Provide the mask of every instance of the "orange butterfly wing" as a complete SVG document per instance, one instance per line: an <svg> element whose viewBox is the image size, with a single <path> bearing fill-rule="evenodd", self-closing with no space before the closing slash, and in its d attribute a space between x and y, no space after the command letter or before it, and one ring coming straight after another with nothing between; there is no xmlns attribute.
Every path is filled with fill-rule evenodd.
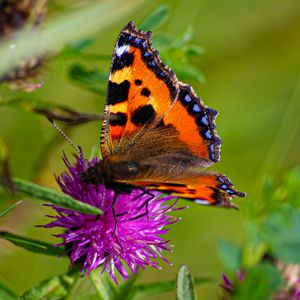
<svg viewBox="0 0 300 300"><path fill-rule="evenodd" d="M191 175L190 173L191 178L186 178L171 180L164 182L147 181L141 182L135 182L135 185L147 187L148 189L159 190L177 197L186 199L200 205L210 205L231 208L236 208L236 206L231 203L231 199L235 197L244 197L245 193L236 191L231 182L227 177L221 174L209 173L200 173Z"/></svg>
<svg viewBox="0 0 300 300"><path fill-rule="evenodd" d="M166 192L175 196L187 199L199 204L214 205L226 207L234 207L230 201L234 196L242 197L246 194L234 190L232 183L226 176L218 174L200 171L194 168L210 166L219 160L221 141L216 132L215 119L217 112L204 104L197 96L190 86L178 81L174 72L162 63L156 50L152 49L151 32L145 33L138 30L131 21L121 32L115 47L109 80L105 113L105 117L102 128L101 147L103 158L118 170L118 164L130 163L138 168L138 172L131 174L118 171L114 177L114 181Z"/></svg>
<svg viewBox="0 0 300 300"><path fill-rule="evenodd" d="M220 160L220 149L221 141L216 132L215 119L218 113L218 112L206 106L197 96L190 86L180 82L179 86L180 88L178 97L171 109L166 114L163 119L164 126L174 126L178 134L178 139L187 146L186 147L192 155L198 158L198 160L194 160L193 166L197 166L206 167Z"/></svg>
<svg viewBox="0 0 300 300"><path fill-rule="evenodd" d="M158 122L170 107L176 98L178 93L178 82L175 73L169 68L162 63L157 52L152 47L151 32L145 32L139 31L131 21L124 28L121 32L115 46L109 79L105 112L105 116L102 128L101 149L103 157L114 153L125 152L148 127Z"/></svg>

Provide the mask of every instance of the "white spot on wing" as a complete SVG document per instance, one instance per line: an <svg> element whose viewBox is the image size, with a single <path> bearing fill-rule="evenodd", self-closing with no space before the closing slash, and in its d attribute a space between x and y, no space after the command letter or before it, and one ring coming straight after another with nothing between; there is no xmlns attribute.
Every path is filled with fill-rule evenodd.
<svg viewBox="0 0 300 300"><path fill-rule="evenodd" d="M118 57L120 57L124 52L128 52L129 48L129 45L124 45L120 47L117 47L115 52Z"/></svg>
<svg viewBox="0 0 300 300"><path fill-rule="evenodd" d="M210 203L208 201L199 199L197 199L193 201L194 203L204 205L209 205Z"/></svg>

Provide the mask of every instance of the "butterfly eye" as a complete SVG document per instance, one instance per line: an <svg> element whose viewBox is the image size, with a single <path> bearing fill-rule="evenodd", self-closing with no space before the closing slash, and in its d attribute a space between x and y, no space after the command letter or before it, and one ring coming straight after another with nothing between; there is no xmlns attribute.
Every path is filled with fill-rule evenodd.
<svg viewBox="0 0 300 300"><path fill-rule="evenodd" d="M80 173L82 174L79 174L79 178L81 182L86 183L89 181L89 177L88 174L84 173Z"/></svg>
<svg viewBox="0 0 300 300"><path fill-rule="evenodd" d="M131 173L136 173L138 169L138 167L137 163L129 162L127 166L128 166L128 171Z"/></svg>
<svg viewBox="0 0 300 300"><path fill-rule="evenodd" d="M89 168L89 171L90 175L94 175L96 172L95 168L94 167L90 167L92 168Z"/></svg>

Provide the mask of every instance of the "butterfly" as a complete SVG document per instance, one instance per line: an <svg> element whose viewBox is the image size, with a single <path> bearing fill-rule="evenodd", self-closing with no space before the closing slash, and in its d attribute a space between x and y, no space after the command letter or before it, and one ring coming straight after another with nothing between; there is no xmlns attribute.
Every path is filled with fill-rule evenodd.
<svg viewBox="0 0 300 300"><path fill-rule="evenodd" d="M208 107L197 96L192 87L178 80L174 71L162 62L158 53L152 46L152 33L139 30L131 20L122 30L117 40L114 50L109 77L106 101L102 126L100 146L103 160L83 172L80 177L82 182L95 184L103 184L107 187L111 187L122 193L130 192L131 188L139 188L150 195L152 190L161 191L193 202L198 204L225 207L236 207L230 202L233 197L245 197L244 193L235 190L231 182L225 175L207 171L204 169L219 161L221 141L216 132L215 119L218 112Z"/></svg>

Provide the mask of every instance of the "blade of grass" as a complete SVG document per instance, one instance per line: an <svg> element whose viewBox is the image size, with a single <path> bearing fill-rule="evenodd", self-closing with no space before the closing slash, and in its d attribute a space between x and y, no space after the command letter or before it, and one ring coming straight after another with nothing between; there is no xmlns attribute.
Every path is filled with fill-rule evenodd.
<svg viewBox="0 0 300 300"><path fill-rule="evenodd" d="M163 23L164 23L169 16L170 14L170 10L169 6L165 5L162 5L160 6L149 14L144 20L140 26L139 26L141 30L146 31L152 30L158 27Z"/></svg>
<svg viewBox="0 0 300 300"><path fill-rule="evenodd" d="M37 253L48 255L58 256L59 255L64 255L65 251L62 247L55 247L51 244L33 239L28 238L13 234L8 232L2 231L0 231L0 238L4 239L11 242L12 243L17 246L23 248L32 252Z"/></svg>
<svg viewBox="0 0 300 300"><path fill-rule="evenodd" d="M11 181L13 181L14 187L17 191L25 194L39 200L46 201L58 206L68 209L90 214L94 214L98 215L102 213L100 209L82 202L76 200L66 195L51 189L43 187L23 179L15 178Z"/></svg>
<svg viewBox="0 0 300 300"><path fill-rule="evenodd" d="M72 271L67 274L59 275L51 277L43 281L36 286L31 289L23 294L18 300L27 300L50 299L65 299L67 298L72 287L76 284L78 280L79 272Z"/></svg>
<svg viewBox="0 0 300 300"><path fill-rule="evenodd" d="M2 212L0 213L0 217L4 216L6 214L12 210L21 203L22 203L23 200L19 201L8 208Z"/></svg>

